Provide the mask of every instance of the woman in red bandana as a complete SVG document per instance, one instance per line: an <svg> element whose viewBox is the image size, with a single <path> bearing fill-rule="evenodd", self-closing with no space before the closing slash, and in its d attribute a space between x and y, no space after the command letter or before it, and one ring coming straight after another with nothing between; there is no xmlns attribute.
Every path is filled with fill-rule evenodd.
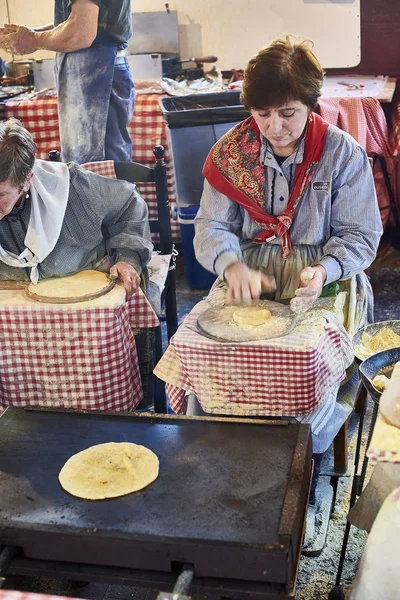
<svg viewBox="0 0 400 600"><path fill-rule="evenodd" d="M248 301L266 293L271 300L292 299L291 307L298 312L306 311L320 295L324 286L338 281L340 291L348 291L343 318L346 329L351 332L372 318L372 292L364 271L374 260L382 230L372 174L365 151L351 136L325 121L314 112L323 82L323 69L306 41L294 43L288 38L274 42L251 59L246 69L241 100L251 113L249 118L232 129L219 140L210 152L203 169L205 180L204 190L195 224L196 233L194 243L197 258L202 265L225 280L228 300Z"/></svg>

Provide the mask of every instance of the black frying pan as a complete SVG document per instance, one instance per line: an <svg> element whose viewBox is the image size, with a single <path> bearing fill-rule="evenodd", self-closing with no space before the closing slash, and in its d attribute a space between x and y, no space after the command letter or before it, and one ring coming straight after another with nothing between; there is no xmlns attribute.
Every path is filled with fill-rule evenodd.
<svg viewBox="0 0 400 600"><path fill-rule="evenodd" d="M382 351L368 358L361 363L359 369L362 381L367 391L376 402L378 403L382 393L376 389L372 383L372 381L377 374L385 374L390 378L390 374L382 372L386 369L393 367L396 362L400 361L400 347Z"/></svg>

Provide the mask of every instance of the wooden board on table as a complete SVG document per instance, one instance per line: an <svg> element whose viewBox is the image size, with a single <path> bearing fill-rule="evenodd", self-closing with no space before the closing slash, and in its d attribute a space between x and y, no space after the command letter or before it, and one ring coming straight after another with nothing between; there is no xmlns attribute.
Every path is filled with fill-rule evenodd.
<svg viewBox="0 0 400 600"><path fill-rule="evenodd" d="M75 274L64 277L53 278L42 280L37 284L30 284L26 290L29 297L34 300L45 303L64 304L83 302L95 299L108 293L115 286L115 280L111 280L106 274L95 270L85 270Z"/></svg>
<svg viewBox="0 0 400 600"><path fill-rule="evenodd" d="M31 282L27 281L0 281L0 291L5 290L23 290L27 288Z"/></svg>

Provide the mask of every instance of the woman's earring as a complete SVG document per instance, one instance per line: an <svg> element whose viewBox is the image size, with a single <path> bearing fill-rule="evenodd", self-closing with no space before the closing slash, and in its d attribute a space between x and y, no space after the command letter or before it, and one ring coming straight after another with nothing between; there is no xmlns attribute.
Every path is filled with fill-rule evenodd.
<svg viewBox="0 0 400 600"><path fill-rule="evenodd" d="M28 199L30 197L30 193L28 191L25 195L25 199Z"/></svg>

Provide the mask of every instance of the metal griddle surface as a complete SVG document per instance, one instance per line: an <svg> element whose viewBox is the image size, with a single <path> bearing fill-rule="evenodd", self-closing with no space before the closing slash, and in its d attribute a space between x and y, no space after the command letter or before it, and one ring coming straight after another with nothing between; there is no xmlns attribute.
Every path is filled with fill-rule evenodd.
<svg viewBox="0 0 400 600"><path fill-rule="evenodd" d="M54 412L9 408L0 419L0 541L17 545L19 540L45 532L61 534L65 540L72 534L92 535L94 545L99 538L150 541L160 540L223 544L265 548L279 545L279 529L293 457L298 444L299 428L309 434L305 426L283 422L279 424L241 420L202 420L173 417L149 417L86 413ZM115 499L96 501L88 501L73 497L63 490L58 481L59 471L68 458L91 445L112 441L128 441L147 446L159 456L160 472L157 480L142 491Z"/></svg>

